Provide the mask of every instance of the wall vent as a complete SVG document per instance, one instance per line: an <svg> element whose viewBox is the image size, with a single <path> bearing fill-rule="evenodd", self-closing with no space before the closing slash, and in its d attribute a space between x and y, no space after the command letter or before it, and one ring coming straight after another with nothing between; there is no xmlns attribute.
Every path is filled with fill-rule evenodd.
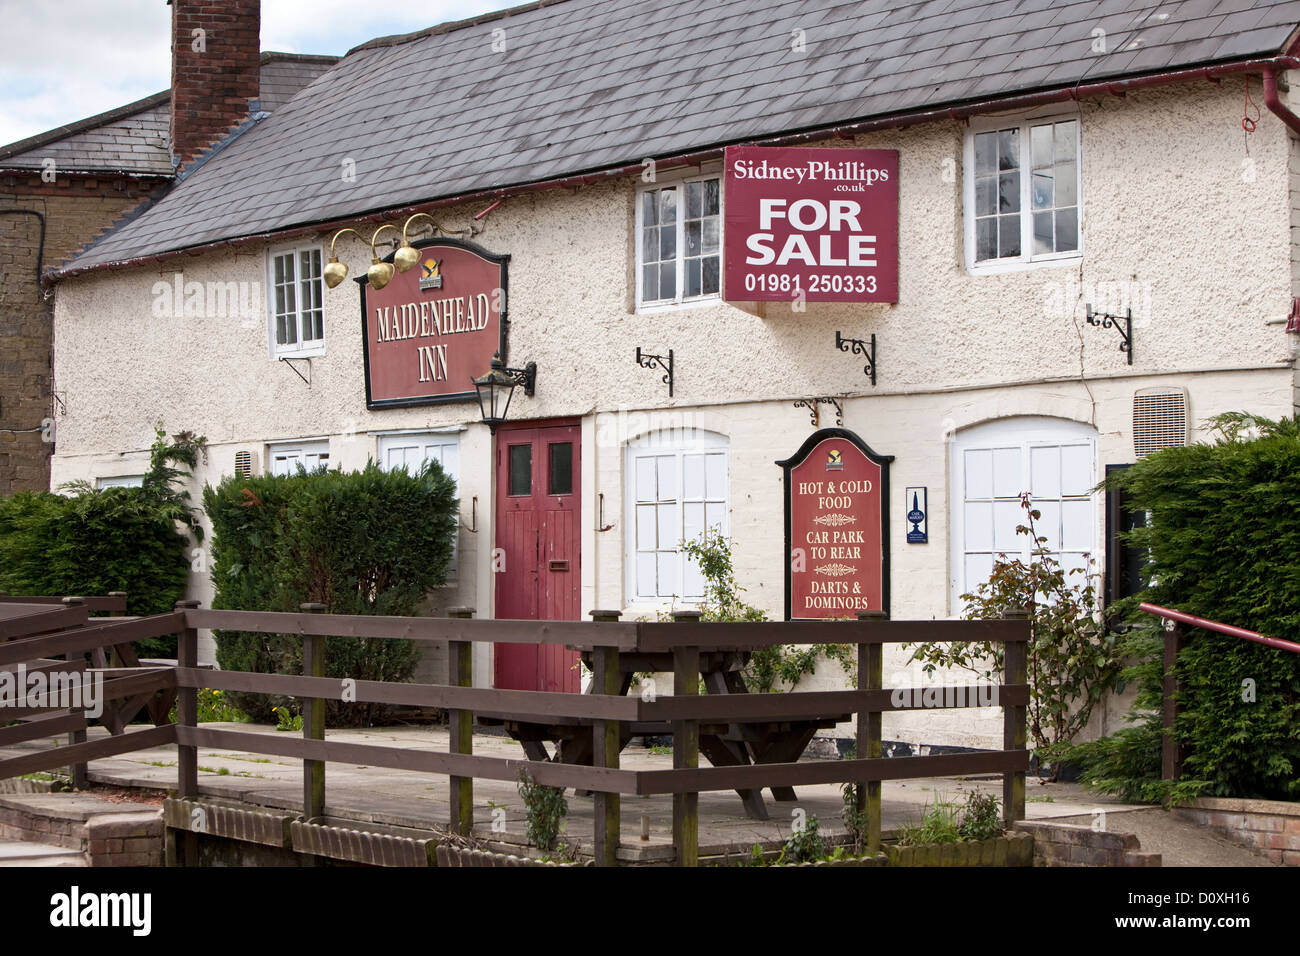
<svg viewBox="0 0 1300 956"><path fill-rule="evenodd" d="M1133 415L1134 449L1137 457L1142 458L1164 448L1185 446L1188 442L1188 397L1186 389L1179 387L1155 387L1137 390L1134 395Z"/></svg>
<svg viewBox="0 0 1300 956"><path fill-rule="evenodd" d="M234 468L236 476L246 478L252 476L252 457L251 452L245 450L236 452Z"/></svg>

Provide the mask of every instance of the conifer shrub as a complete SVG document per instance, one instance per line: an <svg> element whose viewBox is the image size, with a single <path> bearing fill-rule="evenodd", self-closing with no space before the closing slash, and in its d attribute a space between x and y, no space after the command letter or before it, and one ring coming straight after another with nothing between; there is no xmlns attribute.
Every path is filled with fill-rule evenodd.
<svg viewBox="0 0 1300 956"><path fill-rule="evenodd" d="M429 591L445 583L458 523L454 483L435 461L426 463L418 472L385 471L371 461L363 470L349 473L321 470L284 476L230 477L204 491L204 505L213 527L211 575L215 589L213 608L297 612L301 603L320 603L335 614L413 615ZM326 676L379 681L404 681L412 675L419 649L407 640L329 638L326 642ZM256 672L302 674L301 637L217 630L217 658L221 668ZM372 725L391 709L381 705L329 702L326 721L333 726ZM273 708L291 704L286 698L231 692L232 703L256 720L271 722Z"/></svg>
<svg viewBox="0 0 1300 956"><path fill-rule="evenodd" d="M1128 540L1147 554L1143 592L1118 608L1130 625L1123 645L1133 663L1125 675L1139 685L1130 728L1077 748L1071 757L1081 762L1086 782L1132 799L1181 799L1198 794L1283 799L1300 797L1300 655L1194 628L1176 664L1182 709L1173 734L1188 749L1179 783L1160 781L1162 621L1136 609L1141 600L1292 641L1300 641L1300 446L1300 419L1273 421L1241 412L1212 419L1216 442L1162 450L1109 478L1108 487L1122 490L1133 508L1147 513L1147 526L1131 532Z"/></svg>

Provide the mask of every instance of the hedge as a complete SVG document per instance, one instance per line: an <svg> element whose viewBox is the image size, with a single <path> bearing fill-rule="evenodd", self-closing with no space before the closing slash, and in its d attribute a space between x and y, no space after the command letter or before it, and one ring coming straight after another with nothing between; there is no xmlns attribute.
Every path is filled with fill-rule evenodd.
<svg viewBox="0 0 1300 956"><path fill-rule="evenodd" d="M454 483L435 462L426 463L418 472L385 471L371 461L364 470L348 473L321 470L285 476L230 477L204 491L204 506L213 528L211 577L215 588L213 608L296 612L304 602L323 603L332 614L413 615L429 591L445 582L458 522ZM328 676L381 681L407 681L415 668L418 650L408 641L329 638L326 643ZM222 669L301 674L301 637L216 631L217 659ZM326 720L333 726L371 725L391 710L380 705L329 703ZM272 720L272 708L291 703L285 698L230 692L231 703L257 720Z"/></svg>
<svg viewBox="0 0 1300 956"><path fill-rule="evenodd" d="M1271 421L1238 412L1215 419L1217 442L1163 450L1110 478L1108 486L1122 490L1134 508L1148 513L1147 528L1134 531L1128 539L1148 554L1144 590L1125 607L1133 626L1127 645L1138 661L1128 674L1139 682L1134 727L1080 748L1077 753L1091 782L1134 799L1201 794L1283 799L1300 796L1300 655L1196 629L1176 663L1183 709L1175 725L1175 737L1189 748L1178 788L1159 783L1159 716L1162 635L1158 620L1134 610L1137 601L1147 601L1292 641L1300 640L1300 456L1300 419Z"/></svg>

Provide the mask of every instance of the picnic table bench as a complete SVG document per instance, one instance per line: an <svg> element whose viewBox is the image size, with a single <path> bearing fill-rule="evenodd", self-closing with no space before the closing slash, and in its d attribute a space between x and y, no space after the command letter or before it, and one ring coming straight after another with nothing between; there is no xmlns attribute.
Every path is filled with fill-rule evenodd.
<svg viewBox="0 0 1300 956"><path fill-rule="evenodd" d="M816 732L850 720L849 713L827 714L812 718L774 721L770 720L719 723L702 720L699 724L699 750L715 767L797 762ZM521 745L530 760L591 766L594 752L593 722L587 718L553 717L543 722L523 720L508 715L476 712L476 719L483 725L500 726ZM710 695L748 694L741 672L749 660L749 651L709 651L700 653L700 669L705 691ZM660 673L673 671L671 652L636 652L619 654L620 695L628 694L638 673ZM620 751L635 737L672 734L668 722L628 722L621 724ZM737 790L748 818L766 820L769 813L759 790ZM798 799L792 787L778 786L769 788L774 799L783 803ZM585 666L591 669L591 651L578 648ZM554 753L547 751L547 743L554 743Z"/></svg>

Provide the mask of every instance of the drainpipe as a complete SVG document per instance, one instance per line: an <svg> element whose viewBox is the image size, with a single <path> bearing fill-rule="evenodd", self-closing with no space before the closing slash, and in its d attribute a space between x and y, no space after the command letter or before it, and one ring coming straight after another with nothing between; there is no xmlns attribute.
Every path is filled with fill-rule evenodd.
<svg viewBox="0 0 1300 956"><path fill-rule="evenodd" d="M1300 134L1300 117L1281 102L1275 69L1269 65L1263 67L1262 71L1265 102L1270 111L1280 118L1293 133Z"/></svg>

